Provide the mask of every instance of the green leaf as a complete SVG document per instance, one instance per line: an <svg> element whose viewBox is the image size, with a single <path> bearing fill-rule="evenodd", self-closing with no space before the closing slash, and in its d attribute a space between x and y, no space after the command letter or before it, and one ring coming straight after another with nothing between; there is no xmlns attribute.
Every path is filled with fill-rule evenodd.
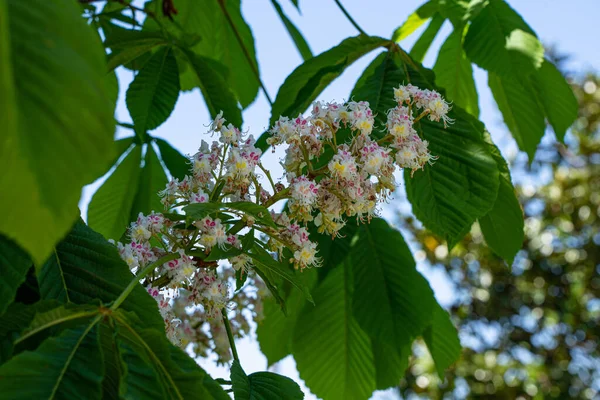
<svg viewBox="0 0 600 400"><path fill-rule="evenodd" d="M156 128L166 121L175 107L179 94L179 77L177 63L172 48L166 47L156 52L135 77L126 93L126 103L138 135L143 135L148 131Z"/></svg>
<svg viewBox="0 0 600 400"><path fill-rule="evenodd" d="M106 35L106 39L104 45L112 49L112 53L108 55L107 67L108 71L112 71L119 66L127 64L133 61L157 47L168 43L166 39L159 33L150 31L141 31L124 29L116 25L111 24L111 28L110 33Z"/></svg>
<svg viewBox="0 0 600 400"><path fill-rule="evenodd" d="M479 219L479 223L487 244L497 254L511 264L516 254L522 247L524 239L524 219L522 210L511 181L510 171L506 162L498 149L492 142L488 133L486 139L490 146L491 152L498 165L500 172L500 184L497 198L492 209L484 216Z"/></svg>
<svg viewBox="0 0 600 400"><path fill-rule="evenodd" d="M248 202L233 202L229 203L222 203L222 206L227 208L236 210L244 212L244 213L252 216L260 223L267 226L276 227L276 226L269 211L266 207L254 203Z"/></svg>
<svg viewBox="0 0 600 400"><path fill-rule="evenodd" d="M130 221L135 221L141 211L145 216L149 214L153 211L160 212L164 211L164 206L161 202L158 192L164 189L168 180L160 161L151 143L149 143L146 150L144 167L142 168L137 191L134 202L131 209Z"/></svg>
<svg viewBox="0 0 600 400"><path fill-rule="evenodd" d="M339 265L329 273L323 282L314 290L315 306L307 304L299 317L294 329L292 348L300 376L315 395L327 399L368 399L376 388L374 359L369 336L361 328L353 315L352 278L351 265L347 262Z"/></svg>
<svg viewBox="0 0 600 400"><path fill-rule="evenodd" d="M13 399L49 399L56 398L73 399L77 398L94 399L102 399L103 363L99 347L97 331L93 323L89 325L63 331L59 336L47 339L35 352L26 351L14 357L0 367L0 391L3 397Z"/></svg>
<svg viewBox="0 0 600 400"><path fill-rule="evenodd" d="M321 92L350 65L359 58L373 50L389 43L386 39L362 35L355 37L347 38L338 45L306 61L294 70L286 79L280 88L272 108L270 123L272 125L281 116L287 116L294 117L305 111ZM265 133L257 141L256 146L262 150L267 148Z"/></svg>
<svg viewBox="0 0 600 400"><path fill-rule="evenodd" d="M412 345L401 347L390 345L384 342L374 340L372 343L372 349L374 357L374 362L376 370L376 389L381 390L399 385L409 364L409 358L412 353Z"/></svg>
<svg viewBox="0 0 600 400"><path fill-rule="evenodd" d="M399 42L408 37L435 14L438 8L438 2L434 0L429 0L412 13L402 25L396 29L392 36L392 41Z"/></svg>
<svg viewBox="0 0 600 400"><path fill-rule="evenodd" d="M289 282L303 293L306 299L312 303L313 301L309 288L304 283L300 277L290 269L289 264L280 260L275 260L270 253L269 253L259 245L255 244L252 249L248 254L255 262L255 267L267 273L272 274Z"/></svg>
<svg viewBox="0 0 600 400"><path fill-rule="evenodd" d="M16 244L11 240L0 234L0 316L5 312L10 304L14 301L18 288L25 280L28 270L32 266L32 262L28 255Z"/></svg>
<svg viewBox="0 0 600 400"><path fill-rule="evenodd" d="M305 61L313 57L313 55L308 44L301 33L293 23L286 15L279 4L276 0L270 0L276 10L281 20L286 28L296 47L303 59Z"/></svg>
<svg viewBox="0 0 600 400"><path fill-rule="evenodd" d="M40 292L43 299L54 299L64 302L72 302L78 304L90 303L97 299L107 303L114 301L131 281L134 277L125 262L121 260L116 247L107 242L103 237L86 226L83 222L79 221L75 225L70 233L56 248L54 256L45 263L38 272L38 279L40 287ZM145 325L164 332L164 323L158 312L156 301L151 297L141 285L137 285L121 306L122 309L132 311L144 319Z"/></svg>
<svg viewBox="0 0 600 400"><path fill-rule="evenodd" d="M412 48L410 52L411 57L418 62L422 62L427 52L433 41L439 32L445 20L439 13L435 13L432 18L430 23L423 33L415 43Z"/></svg>
<svg viewBox="0 0 600 400"><path fill-rule="evenodd" d="M186 61L198 80L198 85L202 93L211 117L215 118L220 111L223 111L223 115L229 122L238 127L242 126L242 115L234 94L231 90L231 82L225 79L219 70L223 65L209 58L201 56L189 51L184 51L183 56Z"/></svg>
<svg viewBox="0 0 600 400"><path fill-rule="evenodd" d="M448 314L437 302L433 311L432 323L424 332L423 337L435 363L436 369L441 380L444 380L445 370L460 358L461 351L461 347L457 331L450 319Z"/></svg>
<svg viewBox="0 0 600 400"><path fill-rule="evenodd" d="M99 310L98 306L94 306L89 304L77 305L70 303L50 309L36 309L33 317L25 330L22 331L18 341L22 341L41 332L56 326L77 320L87 320L85 323L94 317L99 315Z"/></svg>
<svg viewBox="0 0 600 400"><path fill-rule="evenodd" d="M535 89L530 80L498 76L493 73L488 73L488 83L498 107L502 114L504 121L517 143L519 148L528 154L530 162L533 161L537 147L545 133L544 111L535 92Z"/></svg>
<svg viewBox="0 0 600 400"><path fill-rule="evenodd" d="M143 391L142 385L149 381L153 376L162 385L165 396L155 392L150 398L165 399L206 399L229 400L227 395L198 364L182 350L172 345L165 336L164 329L160 332L155 329L144 329L142 323L136 315L118 310L113 314L117 327L117 339L120 349L126 348L127 354L123 359L127 364L127 369L129 377L121 381L121 389L126 398L141 398L134 395Z"/></svg>
<svg viewBox="0 0 600 400"><path fill-rule="evenodd" d="M179 12L173 16L173 21L163 16L161 8L162 1L153 1L149 6L161 20L161 25L177 38L196 55L214 60L223 66L228 72L227 85L244 108L251 104L257 96L259 88L259 82L257 76L259 72L252 32L241 13L240 0L233 0L224 2L212 1L207 2L194 0L174 0L174 6ZM144 24L144 29L161 30L152 19L147 19ZM192 83L192 85L182 86L183 90L190 90L200 84L193 79L189 80L182 77L182 81ZM189 38L202 38L189 43ZM206 77L205 84L214 78ZM243 48L239 43L238 38L242 40ZM233 116L226 117L233 121Z"/></svg>
<svg viewBox="0 0 600 400"><path fill-rule="evenodd" d="M172 176L182 181L190 172L190 163L189 159L174 148L166 141L157 137L155 140L160 151L160 156Z"/></svg>
<svg viewBox="0 0 600 400"><path fill-rule="evenodd" d="M247 376L238 361L234 360L231 369L231 378L232 386L236 400L258 400L303 399L304 395L296 382L289 378L281 375L270 372L259 372L253 373Z"/></svg>
<svg viewBox="0 0 600 400"><path fill-rule="evenodd" d="M566 132L576 119L578 114L578 103L571 88L559 70L548 60L545 59L539 71L531 76L531 79L538 95L538 98L553 129L558 140L563 141Z"/></svg>
<svg viewBox="0 0 600 400"><path fill-rule="evenodd" d="M432 291L427 282L416 269L414 259L400 232L392 228L383 219L373 219L370 224L362 225L359 230L357 244L352 247L350 258L354 274L355 289L354 298L354 314L361 327L374 339L400 348L408 346L423 330L431 321L431 315L435 302Z"/></svg>
<svg viewBox="0 0 600 400"><path fill-rule="evenodd" d="M94 194L88 207L88 222L91 227L108 239L118 240L126 230L130 221L131 210L134 203L140 175L141 151L141 146L135 146L131 151L121 162L106 181Z"/></svg>
<svg viewBox="0 0 600 400"><path fill-rule="evenodd" d="M0 220L0 232L8 236L31 255L35 263L42 263L50 254L54 245L66 234L78 215L77 207L82 187L96 179L108 166L114 155L113 138L115 125L113 116L114 104L110 100L106 83L106 68L104 52L97 34L81 18L79 5L70 0L24 2L17 0L5 0L0 3L0 121L3 130L0 139L0 169L11 172L0 175L0 208L11 211ZM44 226L35 235L31 234L31 226Z"/></svg>
<svg viewBox="0 0 600 400"><path fill-rule="evenodd" d="M473 76L473 69L462 48L462 36L461 31L454 30L448 37L441 47L435 64L433 68L436 78L436 85L444 88L446 99L463 108L469 113L475 117L479 117L478 95Z"/></svg>
<svg viewBox="0 0 600 400"><path fill-rule="evenodd" d="M466 233L476 219L484 215L492 208L498 193L498 169L483 138L484 127L481 123L455 105L449 116L456 121L445 129L442 123L422 119L415 126L421 137L428 141L431 153L440 158L432 165L426 166L424 171L417 171L412 178L409 172L405 171L406 192L413 207L413 212L429 229L442 236L452 245ZM384 53L374 60L357 83L352 93L353 97L368 101L376 115L376 121L380 124L384 123L388 110L396 105L393 96L393 88L402 82L411 83L421 88L436 89L433 85L433 74L416 63L406 54Z"/></svg>
<svg viewBox="0 0 600 400"><path fill-rule="evenodd" d="M504 0L490 0L487 4L472 21L464 41L464 48L468 57L482 68L502 76L525 76L540 68L544 55L544 49L534 32L518 13L513 10Z"/></svg>

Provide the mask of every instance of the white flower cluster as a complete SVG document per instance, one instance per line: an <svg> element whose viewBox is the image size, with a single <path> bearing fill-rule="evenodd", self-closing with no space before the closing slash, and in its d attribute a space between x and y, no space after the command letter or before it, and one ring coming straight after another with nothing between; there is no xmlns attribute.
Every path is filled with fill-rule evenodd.
<svg viewBox="0 0 600 400"><path fill-rule="evenodd" d="M220 113L210 126L210 133L219 137L210 145L203 140L197 153L190 157L190 172L183 180L174 179L159 193L163 206L172 213L141 215L128 228L129 244L116 243L120 253L134 273L138 274L150 293L157 301L169 336L174 343L184 346L191 343L197 354L201 355L212 349L224 363L229 357L227 337L222 325L218 323L224 310L229 310L235 305L237 311L231 319L234 337L249 331L248 318L260 318L263 309L260 300L265 289L262 282L254 276L257 249L299 269L320 265L317 244L309 238L307 224L313 223L319 232L337 236L349 217L356 217L357 221L370 220L378 205L396 189L393 175L397 168L420 169L435 159L429 152L427 142L419 137L414 124L426 115L433 121L451 122L447 115L450 108L437 92L419 89L407 84L394 90L398 105L388 112L385 133L374 135L375 117L367 102L315 103L309 116L281 117L272 128L268 143L272 145L288 145L283 163L287 183L275 182L260 161L261 151L255 147L253 137L246 137L240 129L226 122ZM233 295L231 285L243 276L250 283ZM288 200L288 212L275 213L270 207L283 200ZM207 212L179 214L181 207ZM264 177L268 178L269 190L260 183ZM415 118L412 111L422 109L421 114ZM248 287L259 288L258 292L247 292ZM156 262L163 257L168 260L160 265ZM218 263L225 258L229 263Z"/></svg>

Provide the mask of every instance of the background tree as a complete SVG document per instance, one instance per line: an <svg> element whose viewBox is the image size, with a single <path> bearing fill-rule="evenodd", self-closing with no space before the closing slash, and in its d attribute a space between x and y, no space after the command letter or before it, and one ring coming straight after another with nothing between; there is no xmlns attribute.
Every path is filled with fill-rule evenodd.
<svg viewBox="0 0 600 400"><path fill-rule="evenodd" d="M475 229L446 257L441 241L410 219L405 220L405 227L417 237L429 262L445 269L451 282L455 299L451 309L465 347L459 360L446 374L447 382L440 386L426 354L419 348L399 389L405 399L418 394L425 398L565 398L594 399L600 391L600 353L598 346L600 327L600 209L600 95L598 75L593 74L575 77L572 86L579 102L578 118L565 146L552 143L540 147L532 166L520 161L512 167L513 176L520 176L524 183L516 186L519 198L525 212L525 241L511 266L490 252L479 229ZM535 182L543 170L551 171L550 179L545 183Z"/></svg>

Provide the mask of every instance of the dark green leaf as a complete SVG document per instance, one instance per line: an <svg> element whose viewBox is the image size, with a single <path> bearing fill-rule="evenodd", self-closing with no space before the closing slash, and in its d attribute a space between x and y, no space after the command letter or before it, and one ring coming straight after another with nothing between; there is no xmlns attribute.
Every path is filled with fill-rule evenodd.
<svg viewBox="0 0 600 400"><path fill-rule="evenodd" d="M149 214L153 211L160 212L164 211L164 206L161 202L158 192L164 189L167 183L167 177L155 151L151 143L148 144L145 156L145 163L139 179L139 184L131 210L130 221L135 221L141 211L145 216Z"/></svg>
<svg viewBox="0 0 600 400"><path fill-rule="evenodd" d="M374 359L369 336L361 328L353 315L352 287L352 273L350 264L346 262L336 266L313 292L316 306L306 304L294 328L292 347L294 356L300 376L315 395L327 399L368 399L376 388Z"/></svg>
<svg viewBox="0 0 600 400"><path fill-rule="evenodd" d="M118 240L126 230L130 221L131 212L140 178L141 146L135 146L127 156L121 162L103 185L96 191L89 204L88 209L88 222L91 227L108 239Z"/></svg>
<svg viewBox="0 0 600 400"><path fill-rule="evenodd" d="M104 45L112 49L112 53L108 55L107 70L111 71L121 65L127 64L157 47L167 44L167 41L159 32L132 30L125 29L115 25L111 24L110 31L106 34L106 38ZM103 23L104 31L106 32L106 25Z"/></svg>
<svg viewBox="0 0 600 400"><path fill-rule="evenodd" d="M457 331L449 317L448 313L436 303L433 312L432 323L425 331L423 335L425 341L433 359L440 379L444 380L445 370L460 358L461 347Z"/></svg>
<svg viewBox="0 0 600 400"><path fill-rule="evenodd" d="M513 10L504 0L490 0L487 4L472 21L464 41L464 48L468 57L482 68L502 76L512 76L527 75L538 69L543 61L544 49L534 32L518 13Z"/></svg>
<svg viewBox="0 0 600 400"><path fill-rule="evenodd" d="M0 231L12 239L31 255L35 263L42 263L50 254L54 245L66 234L78 215L77 206L83 186L93 181L106 169L114 156L113 139L115 123L113 117L114 104L110 100L106 79L105 55L98 36L81 17L79 6L72 0L36 1L4 0L0 4L0 123L2 130L0 137L0 170L9 172L0 175L0 208L12 211L0 220ZM44 226L32 235L31 226Z"/></svg>
<svg viewBox="0 0 600 400"><path fill-rule="evenodd" d="M220 111L223 111L223 115L229 122L238 127L242 126L242 118L241 111L234 95L230 88L230 82L225 79L219 69L224 67L222 65L209 58L197 55L189 51L184 51L183 54L195 76L197 77L199 86L205 101L211 117L215 118Z"/></svg>
<svg viewBox="0 0 600 400"><path fill-rule="evenodd" d="M159 148L161 158L164 163L173 177L182 180L190 173L190 162L188 158L180 153L179 151L172 147L169 143L162 139L156 138L155 140Z"/></svg>
<svg viewBox="0 0 600 400"><path fill-rule="evenodd" d="M355 290L353 307L355 316L361 327L375 340L400 348L408 346L424 329L431 321L431 315L435 302L432 291L427 282L417 270L411 252L398 231L392 228L383 219L373 219L370 224L363 225L359 230L357 244L352 247L350 257L354 273Z"/></svg>
<svg viewBox="0 0 600 400"><path fill-rule="evenodd" d="M179 77L177 64L172 48L165 47L156 52L135 77L126 93L126 103L138 135L143 135L148 131L156 128L166 121L175 107L179 94Z"/></svg>
<svg viewBox="0 0 600 400"><path fill-rule="evenodd" d="M28 255L15 243L11 240L0 234L0 316L4 313L10 304L14 301L18 288L25 280L28 270L32 266L32 262Z"/></svg>
<svg viewBox="0 0 600 400"><path fill-rule="evenodd" d="M68 301L79 304L90 303L97 299L107 303L117 298L134 277L125 263L120 257L115 246L107 242L103 237L86 226L83 222L79 221L75 225L70 233L56 248L55 254L42 267L38 276L42 298L47 299L56 299L64 302ZM144 319L145 325L160 331L164 331L164 323L158 312L156 301L151 297L141 285L137 285L120 308L132 311Z"/></svg>
<svg viewBox="0 0 600 400"><path fill-rule="evenodd" d="M270 372L257 372L247 376L239 363L236 359L231 366L231 378L232 386L236 400L258 400L303 399L304 395L297 384L290 378Z"/></svg>
<svg viewBox="0 0 600 400"><path fill-rule="evenodd" d="M436 78L436 85L445 88L446 99L463 108L472 115L476 117L479 117L478 95L473 76L473 71L470 60L467 59L462 47L462 36L461 31L454 30L448 37L440 49L438 55L435 65L433 68Z"/></svg>
<svg viewBox="0 0 600 400"><path fill-rule="evenodd" d="M91 324L73 329L66 330L58 336L47 339L35 352L27 351L16 356L0 367L0 392L5 399L50 399L54 398L71 399L101 399L102 395L103 363L100 351L96 328Z"/></svg>
<svg viewBox="0 0 600 400"><path fill-rule="evenodd" d="M422 62L427 52L433 41L437 35L443 24L445 20L439 13L435 13L432 18L430 23L423 33L415 43L412 48L410 52L411 57L418 62Z"/></svg>
<svg viewBox="0 0 600 400"><path fill-rule="evenodd" d="M271 1L279 16L286 28L294 43L296 47L303 59L305 61L313 57L313 55L308 44L304 38L301 33L288 17L286 16L278 2L275 0Z"/></svg>

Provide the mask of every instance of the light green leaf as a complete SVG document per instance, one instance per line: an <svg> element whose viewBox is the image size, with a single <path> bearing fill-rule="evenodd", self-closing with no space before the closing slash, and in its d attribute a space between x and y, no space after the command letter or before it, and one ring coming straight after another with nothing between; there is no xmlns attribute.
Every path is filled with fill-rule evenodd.
<svg viewBox="0 0 600 400"><path fill-rule="evenodd" d="M182 181L186 175L190 174L190 167L191 167L189 159L174 148L166 141L157 137L155 140L160 152L160 156L172 176Z"/></svg>
<svg viewBox="0 0 600 400"><path fill-rule="evenodd" d="M511 181L510 171L506 162L503 158L498 149L492 142L490 136L486 133L485 139L489 144L492 155L496 161L500 172L500 184L497 198L492 209L484 216L479 219L479 223L486 242L493 251L511 264L516 254L522 247L524 239L524 219L522 210Z"/></svg>
<svg viewBox="0 0 600 400"><path fill-rule="evenodd" d="M164 189L167 183L167 177L155 151L150 142L147 147L146 153L144 158L145 162L140 174L138 187L134 202L131 209L130 221L135 221L141 211L145 216L149 214L153 211L160 212L164 211L164 206L161 202L158 192Z"/></svg>
<svg viewBox="0 0 600 400"><path fill-rule="evenodd" d="M301 33L293 23L286 15L279 4L276 0L271 0L272 3L284 25L286 28L296 47L303 59L305 61L313 57L313 55L308 44Z"/></svg>
<svg viewBox="0 0 600 400"><path fill-rule="evenodd" d="M166 121L175 107L179 94L179 77L177 64L172 48L165 47L156 52L148 62L143 66L130 85L126 93L126 103L138 135L143 135L148 131L156 128Z"/></svg>
<svg viewBox="0 0 600 400"><path fill-rule="evenodd" d="M16 244L11 240L0 234L0 316L5 312L8 307L14 300L18 289L25 280L28 271L33 264L28 255Z"/></svg>
<svg viewBox="0 0 600 400"><path fill-rule="evenodd" d="M380 38L361 35L356 37L347 38L338 45L306 61L290 74L280 88L272 108L270 123L271 125L281 116L295 117L300 113L304 112L322 91L350 65L359 58L377 48L385 45L390 41ZM256 146L263 150L267 148L266 139L268 135L264 134L257 140Z"/></svg>
<svg viewBox="0 0 600 400"><path fill-rule="evenodd" d="M416 30L435 14L438 8L438 1L434 0L429 0L412 13L402 25L396 29L392 36L392 41L399 42L411 35Z"/></svg>
<svg viewBox="0 0 600 400"><path fill-rule="evenodd" d="M86 226L83 222L79 221L68 235L56 248L55 253L41 268L38 275L41 299L54 299L64 302L72 302L78 304L91 303L98 300L108 303L115 300L122 292L134 277L127 265L121 259L115 246L107 242L103 237ZM164 322L160 316L156 302L140 284L136 286L121 306L122 309L132 311L144 319L145 326L164 331Z"/></svg>
<svg viewBox="0 0 600 400"><path fill-rule="evenodd" d="M281 375L270 372L258 372L246 375L239 362L235 360L232 365L231 370L231 379L233 391L236 400L258 400L303 399L304 395L296 382L289 378Z"/></svg>
<svg viewBox="0 0 600 400"><path fill-rule="evenodd" d="M3 0L0 5L0 122L3 131L0 137L0 169L11 172L0 175L0 208L11 211L0 220L0 232L12 239L32 256L34 263L42 263L50 254L54 245L65 235L78 215L77 207L82 187L97 178L108 166L114 155L113 140L115 123L113 117L114 104L110 100L105 76L106 72L105 55L98 36L80 16L80 8L72 0L38 1ZM31 226L44 226L35 235L31 234Z"/></svg>
<svg viewBox="0 0 600 400"><path fill-rule="evenodd" d="M537 147L545 133L545 128L544 111L539 101L534 88L530 80L505 77L501 77L493 73L488 73L488 83L498 107L502 114L504 121L517 143L519 148L528 154L530 162L533 161Z"/></svg>
<svg viewBox="0 0 600 400"><path fill-rule="evenodd" d="M355 316L361 327L376 341L381 341L400 349L408 346L431 322L431 315L435 302L432 291L427 282L416 269L414 259L400 232L392 228L383 219L373 219L370 224L362 225L359 230L357 244L353 246L350 255L354 276L355 287L353 308Z"/></svg>
<svg viewBox="0 0 600 400"><path fill-rule="evenodd" d="M433 312L432 323L425 331L423 335L425 341L433 359L440 379L444 380L445 370L460 358L461 347L457 331L449 317L448 313L436 303Z"/></svg>
<svg viewBox="0 0 600 400"><path fill-rule="evenodd" d="M376 387L374 360L370 338L361 328L353 315L352 293L353 289L351 265L346 261L333 269L314 291L315 305L307 304L299 317L294 330L292 346L294 356L300 376L315 395L322 398L334 400L339 399L349 400L369 398Z"/></svg>
<svg viewBox="0 0 600 400"><path fill-rule="evenodd" d="M131 211L134 202L140 176L141 150L141 146L135 146L131 151L121 162L103 185L97 190L92 198L88 207L88 222L91 227L108 239L118 240L126 230L130 221Z"/></svg>
<svg viewBox="0 0 600 400"><path fill-rule="evenodd" d="M502 76L525 76L540 68L544 55L544 49L534 32L518 13L513 10L504 0L490 0L487 4L472 21L464 41L464 48L468 57L482 68Z"/></svg>
<svg viewBox="0 0 600 400"><path fill-rule="evenodd" d="M577 117L578 113L578 103L571 88L559 70L548 60L544 60L540 70L531 76L532 83L536 90L538 98L553 129L558 140L563 141L566 131L573 123Z"/></svg>
<svg viewBox="0 0 600 400"><path fill-rule="evenodd" d="M242 124L242 117L241 112L234 94L230 88L230 82L224 78L219 69L224 67L222 65L209 58L197 55L189 51L184 51L182 56L187 62L189 67L197 79L197 84L200 88L211 117L215 118L220 111L223 111L223 117L235 126L239 128Z"/></svg>
<svg viewBox="0 0 600 400"><path fill-rule="evenodd" d="M102 399L103 364L96 330L93 323L89 325L63 331L59 336L47 339L35 352L26 351L14 357L0 367L0 392L6 399L51 399L55 398L68 399L82 398L89 399Z"/></svg>
<svg viewBox="0 0 600 400"><path fill-rule="evenodd" d="M439 13L435 13L432 18L430 23L423 33L415 43L411 49L410 55L415 61L422 62L427 52L433 41L439 32L445 20Z"/></svg>
<svg viewBox="0 0 600 400"><path fill-rule="evenodd" d="M433 68L436 78L435 84L445 89L446 99L463 108L469 113L475 117L479 117L478 95L473 76L473 71L470 60L467 59L462 47L462 35L460 31L454 30L448 37L440 49L438 55L436 62Z"/></svg>

